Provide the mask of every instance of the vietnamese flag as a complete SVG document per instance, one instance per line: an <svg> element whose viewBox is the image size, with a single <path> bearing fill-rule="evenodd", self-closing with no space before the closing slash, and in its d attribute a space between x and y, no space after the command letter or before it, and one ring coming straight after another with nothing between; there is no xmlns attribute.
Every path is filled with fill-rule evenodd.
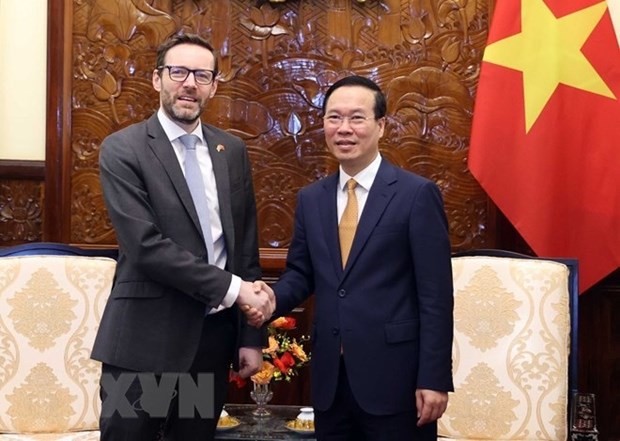
<svg viewBox="0 0 620 441"><path fill-rule="evenodd" d="M468 164L472 173L494 202L520 233L537 255L548 257L575 257L579 259L581 293L620 266L620 52L612 18L606 2L598 0L504 0L497 3L483 60L475 106Z"/></svg>

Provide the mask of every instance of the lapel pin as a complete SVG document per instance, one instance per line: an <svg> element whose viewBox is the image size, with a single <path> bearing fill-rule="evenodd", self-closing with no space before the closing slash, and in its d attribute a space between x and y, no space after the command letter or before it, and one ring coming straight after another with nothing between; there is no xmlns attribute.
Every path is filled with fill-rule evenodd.
<svg viewBox="0 0 620 441"><path fill-rule="evenodd" d="M216 148L217 152L220 152L225 150L225 146L221 144L218 144Z"/></svg>

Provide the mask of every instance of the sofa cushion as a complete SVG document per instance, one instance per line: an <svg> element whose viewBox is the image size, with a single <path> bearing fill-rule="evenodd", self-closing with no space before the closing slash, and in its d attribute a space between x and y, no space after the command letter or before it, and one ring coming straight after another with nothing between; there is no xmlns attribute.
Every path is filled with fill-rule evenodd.
<svg viewBox="0 0 620 441"><path fill-rule="evenodd" d="M90 359L90 352L101 315L110 291L116 262L111 258L75 256L51 256L0 257L0 433L27 433L66 432L97 429L100 406L98 393L100 370L100 364ZM49 438L54 439L91 439L87 438ZM71 436L92 436L88 434L76 434Z"/></svg>
<svg viewBox="0 0 620 441"><path fill-rule="evenodd" d="M570 340L570 317L568 283L569 269L565 264L547 260L481 256L453 257L454 294L455 300L454 318L455 322L453 351L455 392L450 395L447 411L439 421L439 436L452 439L519 440L563 440L567 438L568 369Z"/></svg>

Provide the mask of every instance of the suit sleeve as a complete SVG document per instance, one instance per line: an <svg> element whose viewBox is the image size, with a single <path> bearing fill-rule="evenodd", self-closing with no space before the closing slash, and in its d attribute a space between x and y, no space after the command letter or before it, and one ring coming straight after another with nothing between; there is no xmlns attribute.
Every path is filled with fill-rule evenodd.
<svg viewBox="0 0 620 441"><path fill-rule="evenodd" d="M117 133L105 139L101 147L100 160L100 175L106 207L115 229L118 241L125 256L134 270L134 277L152 281L187 294L212 307L218 307L230 284L231 274L209 264L202 256L196 255L180 244L178 238L163 235L158 225L158 216L164 215L163 210L153 206L150 194L154 189L150 183L157 179L161 182L166 177L158 176L144 176L154 172L143 166L132 145L139 138Z"/></svg>
<svg viewBox="0 0 620 441"><path fill-rule="evenodd" d="M419 358L420 362L416 387L441 391L452 391L453 296L451 261L451 252L447 222L440 191L434 183L427 182L420 187L410 217L410 237L412 237L411 250L413 259L420 315L420 349Z"/></svg>
<svg viewBox="0 0 620 441"><path fill-rule="evenodd" d="M304 192L302 189L298 194L295 215L294 232L291 244L288 251L285 271L274 286L274 290L276 295L276 310L273 317L280 316L286 314L299 305L311 295L314 291L314 279L312 263L306 237L303 197Z"/></svg>

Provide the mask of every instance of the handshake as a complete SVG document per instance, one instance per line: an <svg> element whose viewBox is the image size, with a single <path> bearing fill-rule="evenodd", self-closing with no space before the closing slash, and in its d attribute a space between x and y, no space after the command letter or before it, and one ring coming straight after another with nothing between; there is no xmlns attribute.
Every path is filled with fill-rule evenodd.
<svg viewBox="0 0 620 441"><path fill-rule="evenodd" d="M274 291L263 281L258 281L252 282L242 281L239 295L236 302L244 313L249 324L257 328L263 325L266 321L270 319L276 307L276 301Z"/></svg>

